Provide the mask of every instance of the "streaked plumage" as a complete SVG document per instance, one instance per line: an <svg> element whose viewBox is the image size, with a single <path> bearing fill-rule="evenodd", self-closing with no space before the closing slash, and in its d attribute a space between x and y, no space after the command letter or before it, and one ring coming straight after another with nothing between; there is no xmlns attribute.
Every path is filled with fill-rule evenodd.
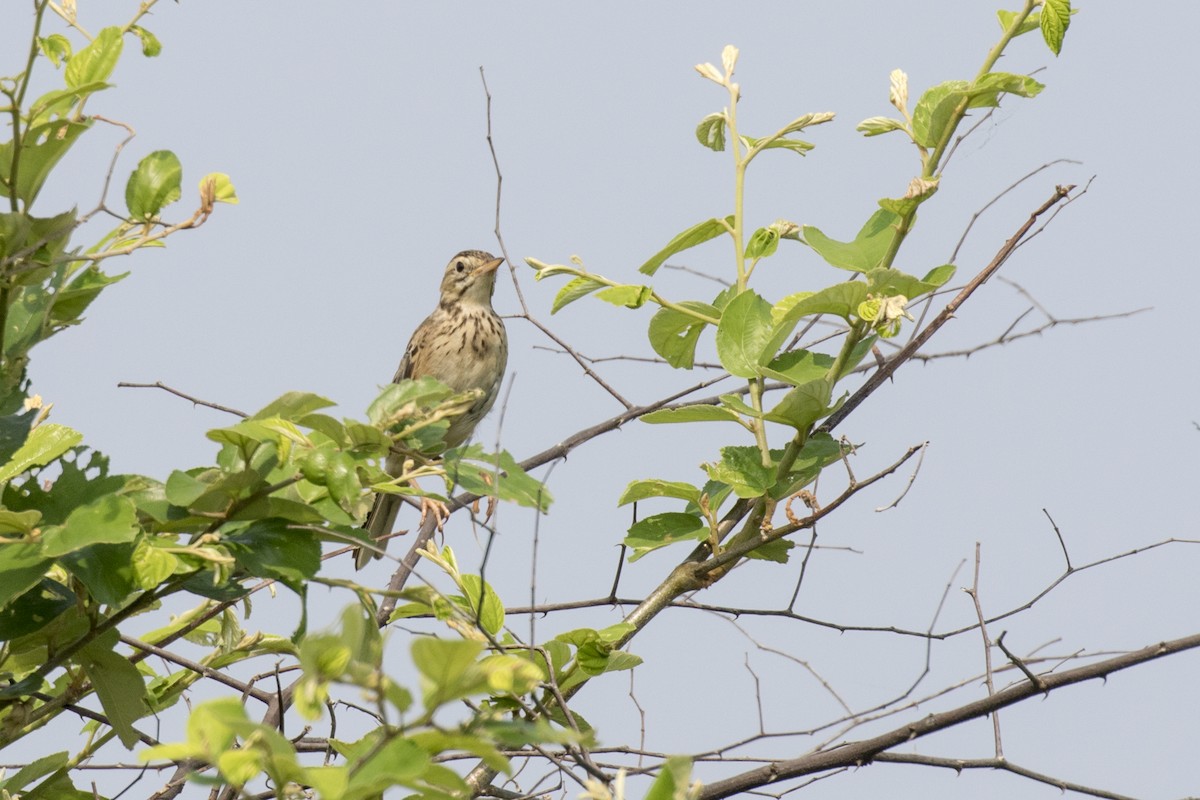
<svg viewBox="0 0 1200 800"><path fill-rule="evenodd" d="M507 363L507 339L503 323L491 306L497 268L503 261L484 251L468 250L456 254L445 268L438 307L413 333L392 382L433 376L459 393L479 388L484 394L467 412L452 421L444 438L448 449L468 440L476 426L494 404ZM396 495L379 494L364 526L376 540L391 534L401 501ZM386 460L385 469L394 476L402 469L403 457L394 453ZM356 555L356 564L360 569L374 554L361 548Z"/></svg>

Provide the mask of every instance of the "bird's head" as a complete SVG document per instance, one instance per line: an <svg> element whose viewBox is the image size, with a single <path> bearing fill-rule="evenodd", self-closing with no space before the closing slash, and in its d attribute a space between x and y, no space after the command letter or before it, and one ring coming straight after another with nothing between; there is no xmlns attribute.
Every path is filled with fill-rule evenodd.
<svg viewBox="0 0 1200 800"><path fill-rule="evenodd" d="M484 251L468 250L456 254L446 267L441 285L441 304L469 301L480 304L489 304L494 290L496 270L504 260Z"/></svg>

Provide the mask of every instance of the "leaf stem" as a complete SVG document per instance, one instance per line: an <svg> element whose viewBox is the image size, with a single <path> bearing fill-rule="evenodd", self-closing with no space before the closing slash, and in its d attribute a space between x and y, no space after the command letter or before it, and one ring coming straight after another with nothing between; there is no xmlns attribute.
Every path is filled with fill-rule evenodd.
<svg viewBox="0 0 1200 800"><path fill-rule="evenodd" d="M969 106L970 100L969 96L965 96L957 105L940 139L930 154L922 153L923 170L922 179L935 179L938 175L941 160ZM973 85L990 72L1003 52L1041 0L1026 0L1023 9L1017 13L998 41L989 51L971 85ZM905 238L911 230L916 217L916 208L902 216L896 227L896 232L881 263L881 267L891 267Z"/></svg>
<svg viewBox="0 0 1200 800"><path fill-rule="evenodd" d="M734 161L734 219L731 233L735 252L735 260L737 275L737 290L739 294L745 290L748 276L745 269L744 234L744 201L745 173L749 158L743 157L742 146L737 127L737 106L740 90L738 84L731 81L732 73L726 76L726 83L730 96L730 105L727 111L727 121L729 129L730 145Z"/></svg>
<svg viewBox="0 0 1200 800"><path fill-rule="evenodd" d="M760 453L763 466L769 468L772 464L768 442L766 436L762 402L763 386L764 382L761 377L750 378L748 382L750 400L755 413L754 417L750 422Z"/></svg>

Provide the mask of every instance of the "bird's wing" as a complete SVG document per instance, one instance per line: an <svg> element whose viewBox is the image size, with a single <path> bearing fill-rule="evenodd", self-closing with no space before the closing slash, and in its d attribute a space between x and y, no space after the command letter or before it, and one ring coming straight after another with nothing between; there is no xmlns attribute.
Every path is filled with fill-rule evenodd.
<svg viewBox="0 0 1200 800"><path fill-rule="evenodd" d="M414 334L407 346L404 354L400 362L392 382L397 383L405 379L413 378L413 369L417 354L421 350L422 344L424 326L421 326Z"/></svg>

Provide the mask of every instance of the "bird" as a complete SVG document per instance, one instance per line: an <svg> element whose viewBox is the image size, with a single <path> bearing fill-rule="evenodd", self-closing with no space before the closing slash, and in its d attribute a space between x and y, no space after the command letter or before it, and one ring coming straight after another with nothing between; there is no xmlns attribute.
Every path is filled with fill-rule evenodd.
<svg viewBox="0 0 1200 800"><path fill-rule="evenodd" d="M437 308L414 330L392 382L427 377L435 378L457 392L480 391L480 398L460 415L452 419L444 437L445 449L456 447L468 440L477 425L493 406L506 369L508 349L505 326L491 305L497 270L504 260L482 250L465 250L455 255L446 266L440 286L440 298ZM401 500L397 494L378 494L363 526L383 550L392 531ZM394 452L385 460L385 470L392 475L400 474L405 456ZM360 569L374 557L379 558L383 553L357 548L355 568Z"/></svg>

